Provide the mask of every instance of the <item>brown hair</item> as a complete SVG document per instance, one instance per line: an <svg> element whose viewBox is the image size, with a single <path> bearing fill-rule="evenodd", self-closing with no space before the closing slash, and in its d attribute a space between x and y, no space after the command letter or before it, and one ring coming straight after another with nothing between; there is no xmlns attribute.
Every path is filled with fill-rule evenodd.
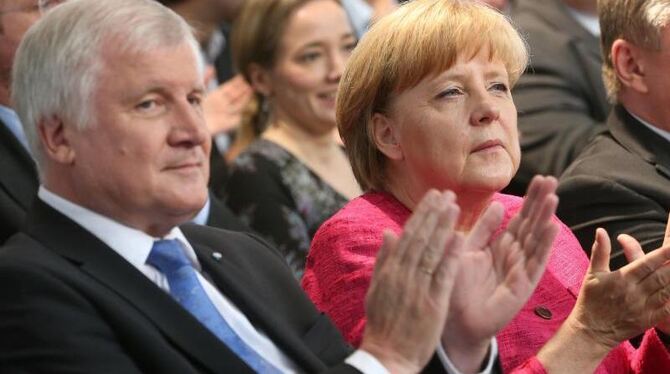
<svg viewBox="0 0 670 374"><path fill-rule="evenodd" d="M609 100L614 104L617 100L617 96L621 87L620 82L616 74L611 57L611 49L614 42L618 39L624 39L640 47L659 51L661 44L661 29L666 26L670 20L670 2L666 0L598 0L599 19L601 31L601 45L603 56L603 78L607 91Z"/></svg>
<svg viewBox="0 0 670 374"><path fill-rule="evenodd" d="M512 86L527 66L528 52L524 41L503 15L490 7L466 0L413 0L377 22L361 40L349 60L338 89L336 115L338 128L345 144L355 177L363 190L384 190L386 157L377 149L372 136L372 117L375 112L383 113L393 95L413 87L426 77L443 71L452 66L460 55L474 56L480 49L488 47L492 58L504 62Z"/></svg>

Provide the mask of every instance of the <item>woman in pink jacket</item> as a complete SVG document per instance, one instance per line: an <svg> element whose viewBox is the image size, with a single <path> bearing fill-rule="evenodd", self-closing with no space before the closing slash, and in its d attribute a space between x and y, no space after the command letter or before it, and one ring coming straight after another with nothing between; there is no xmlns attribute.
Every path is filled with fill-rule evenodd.
<svg viewBox="0 0 670 374"><path fill-rule="evenodd" d="M505 17L490 8L465 0L414 0L375 24L354 51L341 81L337 101L337 123L358 181L367 192L347 205L320 228L313 240L302 285L320 309L330 316L351 343L358 345L366 321L364 303L384 230L398 234L418 201L431 188L456 192L461 211L457 229L467 234L486 209L500 205L504 210L502 221L488 222L503 231L517 211L524 215L521 198L500 194L517 170L520 156L515 107L509 90L526 67L528 55L524 42ZM488 345L488 339L495 334L504 371L586 373L670 372L670 357L664 344L670 331L670 266L664 264L670 256L668 247L641 257L631 237L624 241L627 253L638 260L613 273L608 266L610 244L604 231L597 232L590 264L572 233L562 223L544 274L530 300L508 325L500 320L499 301L505 294L485 299L492 275L461 272L453 292L442 345L451 357L450 347L467 346L474 352ZM515 239L502 235L483 250L468 252L460 261L498 261L493 267L516 261L512 257L499 261L493 253L499 243ZM636 349L626 340L644 333L640 347ZM555 180L538 177L547 188L555 188ZM449 334L470 338L449 341ZM467 322L450 325L451 318Z"/></svg>

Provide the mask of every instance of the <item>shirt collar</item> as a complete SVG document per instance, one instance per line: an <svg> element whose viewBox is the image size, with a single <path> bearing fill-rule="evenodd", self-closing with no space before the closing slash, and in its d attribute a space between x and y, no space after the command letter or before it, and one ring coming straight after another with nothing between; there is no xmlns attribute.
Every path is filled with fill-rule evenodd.
<svg viewBox="0 0 670 374"><path fill-rule="evenodd" d="M594 36L599 37L600 35L600 28L599 21L597 16L578 11L570 7L566 7L572 16L577 22Z"/></svg>
<svg viewBox="0 0 670 374"><path fill-rule="evenodd" d="M659 128L647 122L631 112L627 110L629 114L633 117L652 131L654 132L663 138L667 141L670 142L670 132Z"/></svg>
<svg viewBox="0 0 670 374"><path fill-rule="evenodd" d="M139 230L130 227L72 202L48 190L43 186L39 186L38 197L50 206L75 222L88 231L141 271L152 249L154 241L161 239L176 239L182 244L182 248L196 269L200 271L200 265L192 247L179 228L175 227L163 238L153 237Z"/></svg>

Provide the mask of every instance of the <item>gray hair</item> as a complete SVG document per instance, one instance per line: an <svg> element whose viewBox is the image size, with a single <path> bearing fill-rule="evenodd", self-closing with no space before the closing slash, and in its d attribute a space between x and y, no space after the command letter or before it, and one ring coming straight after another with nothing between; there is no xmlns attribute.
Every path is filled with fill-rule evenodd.
<svg viewBox="0 0 670 374"><path fill-rule="evenodd" d="M101 57L104 48L113 48L129 53L140 53L179 45L185 42L191 45L196 59L201 59L198 44L189 25L173 11L152 0L71 0L50 11L27 32L19 47L15 57L11 92L14 105L21 120L38 166L43 162L43 152L38 133L38 125L43 119L55 117L82 130L96 119L92 108L92 99L95 95L99 73L108 62Z"/></svg>
<svg viewBox="0 0 670 374"><path fill-rule="evenodd" d="M601 45L603 56L603 78L610 102L616 103L618 94L621 88L621 84L616 73L611 56L611 49L616 39L624 39L640 47L652 50L659 50L661 46L661 35L663 28L670 23L670 0L598 0L599 19L601 30Z"/></svg>

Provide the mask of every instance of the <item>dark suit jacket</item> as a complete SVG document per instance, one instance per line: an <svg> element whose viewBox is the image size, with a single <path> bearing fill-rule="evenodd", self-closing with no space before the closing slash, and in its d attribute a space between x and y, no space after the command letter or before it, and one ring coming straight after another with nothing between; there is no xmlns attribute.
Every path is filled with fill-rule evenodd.
<svg viewBox="0 0 670 374"><path fill-rule="evenodd" d="M123 258L90 233L37 198L23 230L8 241L0 250L0 373L44 372L53 373L159 373L163 374L210 373L252 373L251 369L183 308ZM358 373L353 367L342 363L351 350L329 319L317 310L301 289L279 253L253 235L196 225L184 225L182 229L195 251L204 273L245 315L255 327L261 329L303 372ZM440 361L434 356L423 373L445 373ZM500 373L501 367L498 359L493 372Z"/></svg>
<svg viewBox="0 0 670 374"><path fill-rule="evenodd" d="M520 168L506 192L521 196L534 175L539 173L559 176L594 135L603 128L609 111L604 85L601 76L602 57L600 51L599 40L582 27L571 15L561 0L518 0L512 5L511 14L513 20L527 39L530 49L531 59L529 68L522 76L512 92L519 114L518 119L522 156Z"/></svg>
<svg viewBox="0 0 670 374"><path fill-rule="evenodd" d="M19 230L25 218L26 213L36 195L39 183L35 164L30 155L11 132L7 129L4 123L0 122L0 244Z"/></svg>
<svg viewBox="0 0 670 374"><path fill-rule="evenodd" d="M250 373L251 369L176 302L120 256L88 232L38 199L23 231L10 239L0 253L0 372L99 373ZM205 272L216 286L248 317L252 324L263 331L305 372L319 372L331 367L333 371L357 372L341 362L351 351L328 318L318 312L297 284L280 255L253 236L188 224L182 229L194 248ZM216 251L222 254L220 261L211 255Z"/></svg>
<svg viewBox="0 0 670 374"><path fill-rule="evenodd" d="M573 231L588 254L594 241L595 228L604 227L611 236L613 247L611 264L614 269L627 263L615 238L622 233L630 234L640 241L645 251L653 250L662 244L670 203L670 143L637 121L622 106L616 106L607 122L608 130L594 139L561 178L558 192L560 199L558 215Z"/></svg>

